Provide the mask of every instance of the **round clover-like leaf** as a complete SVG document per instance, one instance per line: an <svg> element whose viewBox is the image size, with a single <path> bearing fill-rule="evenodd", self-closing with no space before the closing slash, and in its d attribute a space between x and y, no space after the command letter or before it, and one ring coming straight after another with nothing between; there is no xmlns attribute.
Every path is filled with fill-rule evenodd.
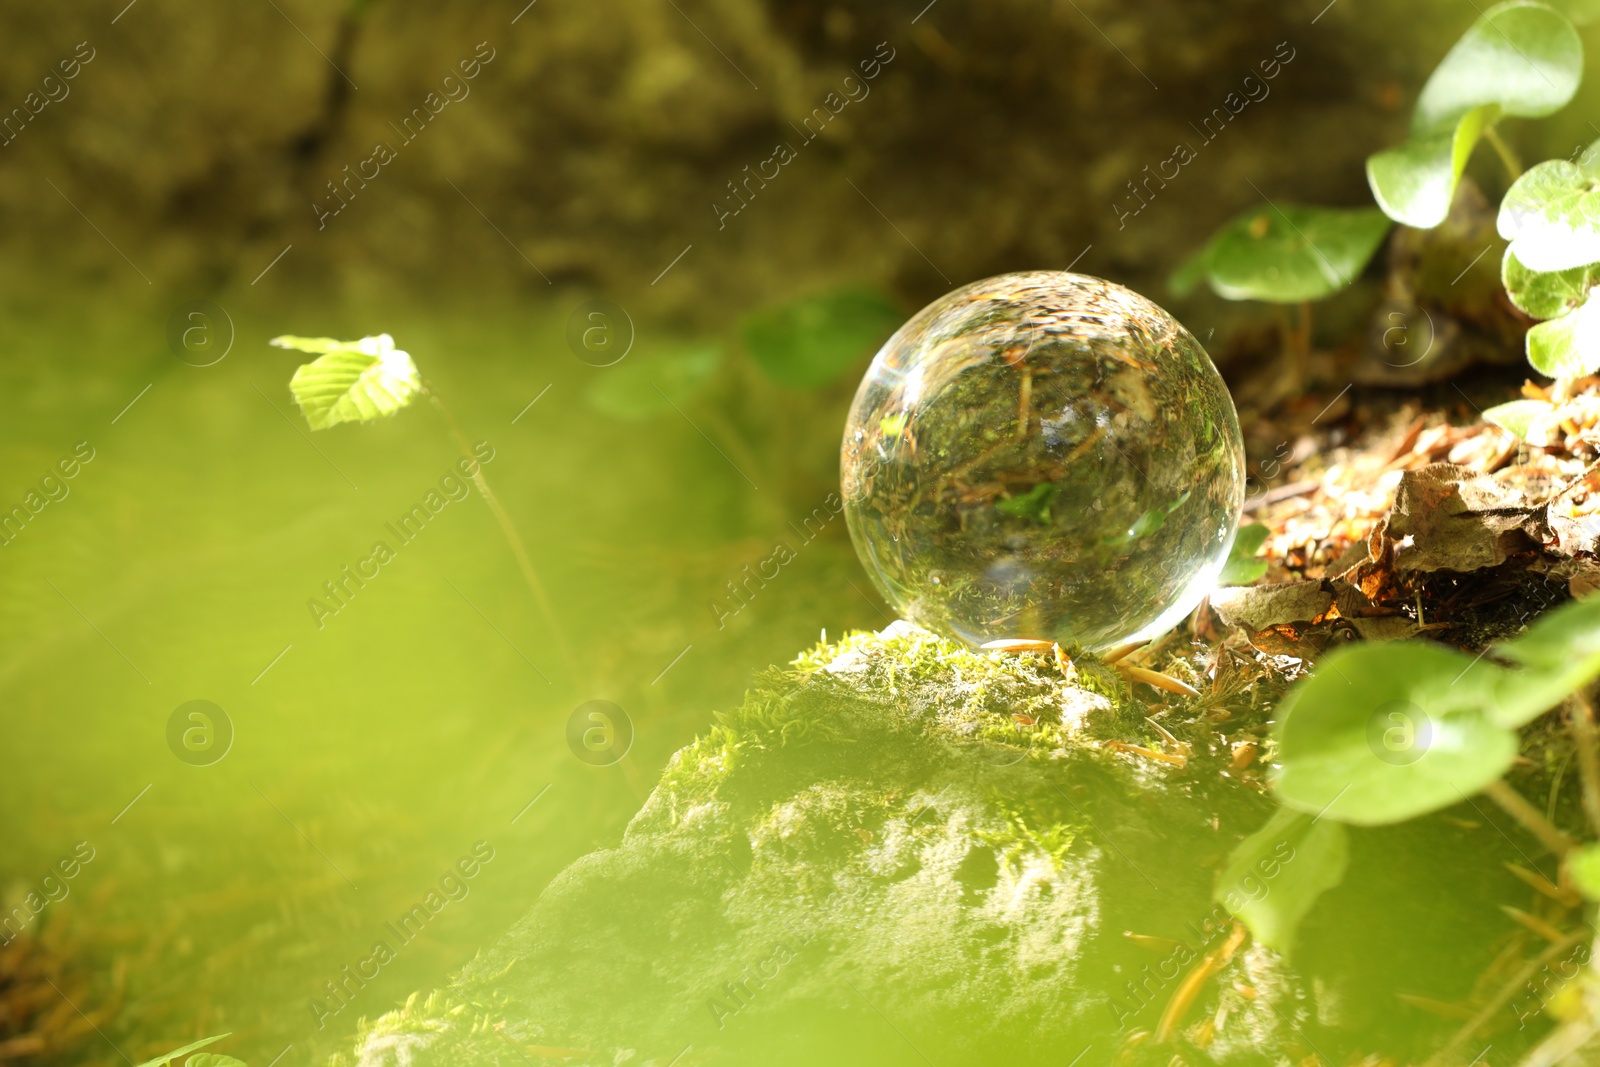
<svg viewBox="0 0 1600 1067"><path fill-rule="evenodd" d="M1495 646L1494 654L1517 665L1522 669L1501 674L1493 712L1497 722L1512 727L1526 724L1564 699L1567 695L1600 676L1600 598L1569 603L1544 615L1521 636Z"/></svg>
<svg viewBox="0 0 1600 1067"><path fill-rule="evenodd" d="M753 313L742 326L744 344L753 361L777 384L796 388L808 388L828 384L882 344L905 319L894 303L872 289L848 288L799 300Z"/></svg>
<svg viewBox="0 0 1600 1067"><path fill-rule="evenodd" d="M1285 806L1349 823L1375 825L1397 822L1459 802L1500 777L1515 759L1518 739L1512 730L1496 721L1496 696L1505 669L1445 648L1422 644L1365 645L1340 649L1326 658L1312 677L1292 688L1280 708L1278 729L1280 769L1275 790Z"/></svg>
<svg viewBox="0 0 1600 1067"><path fill-rule="evenodd" d="M1541 117L1553 113L1572 99L1582 77L1583 45L1570 20L1554 8L1534 0L1511 0L1494 6L1477 19L1436 68L1421 93L1413 116L1412 133L1432 133L1457 123L1470 109L1493 104L1504 114L1521 117Z"/></svg>
<svg viewBox="0 0 1600 1067"><path fill-rule="evenodd" d="M343 422L360 422L391 415L408 405L422 389L419 373L408 352L395 348L391 335L383 334L353 342L331 342L325 338L278 337L271 342L276 347L324 353L315 360L296 369L289 387L311 430L326 429Z"/></svg>
<svg viewBox="0 0 1600 1067"><path fill-rule="evenodd" d="M1213 897L1247 926L1257 939L1288 958L1297 926L1322 893L1342 882L1348 863L1348 834L1340 823L1284 808L1277 811L1264 827L1238 845L1218 878Z"/></svg>
<svg viewBox="0 0 1600 1067"><path fill-rule="evenodd" d="M1375 209L1340 209L1270 204L1242 213L1219 230L1199 256L1200 262L1185 265L1172 280L1176 289L1202 275L1219 295L1231 300L1252 299L1281 303L1296 303L1324 298L1347 286L1367 264L1390 228L1390 221Z"/></svg>
<svg viewBox="0 0 1600 1067"><path fill-rule="evenodd" d="M1541 444L1545 439L1542 435L1556 420L1558 409L1548 401L1529 399L1521 399L1490 408L1482 412L1485 420L1507 431L1520 440Z"/></svg>
<svg viewBox="0 0 1600 1067"><path fill-rule="evenodd" d="M1525 266L1535 272L1563 271L1600 262L1600 167L1593 162L1599 154L1591 150L1581 161L1553 160L1536 165L1516 180L1502 201L1496 225L1502 237L1511 242L1510 252Z"/></svg>
<svg viewBox="0 0 1600 1067"><path fill-rule="evenodd" d="M1590 297L1578 308L1554 319L1536 324L1527 333L1525 343L1530 364L1540 373L1552 378L1577 377L1593 373L1600 368L1600 299Z"/></svg>
<svg viewBox="0 0 1600 1067"><path fill-rule="evenodd" d="M1392 219L1417 228L1430 229L1445 220L1464 165L1485 129L1503 116L1538 117L1555 112L1572 98L1582 77L1583 56L1581 40L1567 16L1537 0L1509 0L1486 11L1449 52L1430 77L1415 108L1408 142L1369 157L1367 175L1377 203Z"/></svg>
<svg viewBox="0 0 1600 1067"><path fill-rule="evenodd" d="M1455 124L1431 135L1416 137L1399 146L1376 153L1366 161L1369 185L1380 208L1391 219L1415 228L1432 229L1447 218L1457 184L1474 147L1496 110L1492 105L1472 109Z"/></svg>
<svg viewBox="0 0 1600 1067"><path fill-rule="evenodd" d="M1514 305L1536 319L1556 318L1576 308L1586 300L1590 289L1600 282L1600 262L1558 271L1535 271L1528 267L1508 248L1502 262L1501 276L1503 285Z"/></svg>

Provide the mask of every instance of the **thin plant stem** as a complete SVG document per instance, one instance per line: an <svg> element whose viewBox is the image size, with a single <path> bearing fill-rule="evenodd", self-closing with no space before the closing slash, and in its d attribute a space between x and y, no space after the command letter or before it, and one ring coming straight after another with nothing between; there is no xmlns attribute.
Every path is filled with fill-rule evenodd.
<svg viewBox="0 0 1600 1067"><path fill-rule="evenodd" d="M1575 746L1583 792L1583 805L1592 829L1600 836L1600 733L1597 733L1593 708L1585 694L1580 691L1571 695L1567 702L1570 727Z"/></svg>
<svg viewBox="0 0 1600 1067"><path fill-rule="evenodd" d="M1515 153L1501 136L1496 128L1492 126L1487 126L1482 134L1495 151L1506 170L1510 182L1514 183L1523 174L1523 168Z"/></svg>
<svg viewBox="0 0 1600 1067"><path fill-rule="evenodd" d="M1502 780L1497 780L1484 788L1483 792L1511 816L1543 844L1558 856L1564 856L1573 846L1574 842L1554 825L1526 799Z"/></svg>
<svg viewBox="0 0 1600 1067"><path fill-rule="evenodd" d="M1286 305L1275 303L1273 306L1280 332L1284 356L1294 359L1297 340L1297 334L1291 322Z"/></svg>
<svg viewBox="0 0 1600 1067"><path fill-rule="evenodd" d="M512 552L524 580L553 636L571 678L578 679L575 660L532 562L510 518L486 479L480 462L475 458L469 443L449 409L429 384L424 382L424 392L446 422L450 433L463 457L471 462L474 469L471 478L494 516Z"/></svg>
<svg viewBox="0 0 1600 1067"><path fill-rule="evenodd" d="M1308 301L1302 301L1299 306L1299 318L1300 330L1298 340L1302 368L1309 366L1312 341L1312 304Z"/></svg>

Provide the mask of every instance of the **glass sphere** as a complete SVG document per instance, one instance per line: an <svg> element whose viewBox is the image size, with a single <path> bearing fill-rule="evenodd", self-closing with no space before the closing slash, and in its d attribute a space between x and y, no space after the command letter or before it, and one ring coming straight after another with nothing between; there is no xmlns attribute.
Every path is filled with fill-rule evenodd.
<svg viewBox="0 0 1600 1067"><path fill-rule="evenodd" d="M1231 548L1243 499L1243 446L1232 398L1201 344L1162 308L1123 286L1065 271L1005 274L965 286L930 304L899 329L874 358L852 404L842 446L842 496L853 543L876 587L909 621L974 645L1001 638L1044 639L1092 650L1160 634L1182 619L1212 589Z"/></svg>

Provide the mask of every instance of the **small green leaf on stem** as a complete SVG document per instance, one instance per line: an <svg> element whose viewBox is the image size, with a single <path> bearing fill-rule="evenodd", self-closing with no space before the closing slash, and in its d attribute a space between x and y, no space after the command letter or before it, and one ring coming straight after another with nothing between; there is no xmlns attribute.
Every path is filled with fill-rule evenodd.
<svg viewBox="0 0 1600 1067"><path fill-rule="evenodd" d="M1521 398L1483 411L1485 420L1505 430L1522 441L1537 440L1542 443L1543 433L1554 421L1557 408L1548 401Z"/></svg>
<svg viewBox="0 0 1600 1067"><path fill-rule="evenodd" d="M196 1041L138 1065L138 1067L166 1067L190 1053L221 1040L226 1037L231 1036L231 1032L212 1036Z"/></svg>
<svg viewBox="0 0 1600 1067"><path fill-rule="evenodd" d="M1253 299L1277 303L1298 303L1324 298L1348 286L1364 268L1390 228L1390 222L1377 209L1342 209L1267 204L1240 214L1220 229L1203 250L1175 273L1170 284L1181 294L1203 277L1218 295L1231 300Z"/></svg>
<svg viewBox="0 0 1600 1067"><path fill-rule="evenodd" d="M412 402L423 387L417 368L407 352L395 348L391 335L383 334L350 342L283 336L269 342L278 347L323 354L296 369L289 388L312 430L326 429L343 422L362 422L393 414Z"/></svg>

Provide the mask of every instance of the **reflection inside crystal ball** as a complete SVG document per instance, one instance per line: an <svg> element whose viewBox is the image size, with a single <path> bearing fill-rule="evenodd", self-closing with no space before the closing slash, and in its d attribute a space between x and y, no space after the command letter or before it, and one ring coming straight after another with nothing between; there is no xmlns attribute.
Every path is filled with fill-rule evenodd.
<svg viewBox="0 0 1600 1067"><path fill-rule="evenodd" d="M1192 610L1213 586L1231 547L1243 498L1243 449L1237 417L1226 387L1200 344L1166 311L1130 290L1095 277L1060 272L1007 274L968 285L935 301L900 328L876 356L854 399L841 448L842 495L853 542L873 582L905 619L973 645L1001 638L1043 639L1091 650L1162 633Z"/></svg>

